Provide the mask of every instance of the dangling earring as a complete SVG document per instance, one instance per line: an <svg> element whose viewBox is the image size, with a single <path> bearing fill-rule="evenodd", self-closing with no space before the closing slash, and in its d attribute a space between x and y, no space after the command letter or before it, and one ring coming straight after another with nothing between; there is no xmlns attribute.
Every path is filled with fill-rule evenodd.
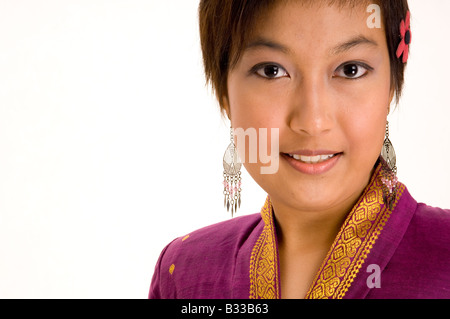
<svg viewBox="0 0 450 319"><path fill-rule="evenodd" d="M239 158L236 147L234 141L233 129L230 127L231 142L227 148L223 157L224 179L223 183L224 187L224 205L227 209L227 211L231 211L232 218L237 209L240 207L241 201L241 173L240 171L242 164L239 160Z"/></svg>
<svg viewBox="0 0 450 319"><path fill-rule="evenodd" d="M385 160L389 167L395 175L397 174L396 159L396 154L393 146L389 138L389 123L387 120L386 129L386 133L382 151L382 156Z"/></svg>
<svg viewBox="0 0 450 319"><path fill-rule="evenodd" d="M383 185L382 189L383 191L383 197L385 205L391 210L396 199L398 178L397 179L396 155L392 144L389 138L389 122L387 122L386 129L386 134L385 139L382 150L381 155L383 159L382 163L381 176L381 181Z"/></svg>

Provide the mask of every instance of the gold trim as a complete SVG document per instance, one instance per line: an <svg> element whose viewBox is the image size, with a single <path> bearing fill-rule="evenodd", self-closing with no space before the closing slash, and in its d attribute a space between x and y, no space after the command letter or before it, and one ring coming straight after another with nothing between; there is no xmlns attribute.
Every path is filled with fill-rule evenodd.
<svg viewBox="0 0 450 319"><path fill-rule="evenodd" d="M315 298L326 299L330 298L339 299L344 297L367 257L406 188L403 184L398 183L396 200L391 209L384 205L381 177L383 166L379 165L375 171L368 186L359 200L348 215L315 278L305 298L310 299ZM276 299L280 298L278 254L275 229L271 202L268 196L261 213L265 225L262 232L253 248L250 259L250 299Z"/></svg>
<svg viewBox="0 0 450 319"><path fill-rule="evenodd" d="M380 234L404 191L405 186L399 182L398 185L396 200L391 210L384 204L381 177L379 173L382 168L380 165L375 172L370 183L358 202L350 212L312 284L305 298L308 299L342 299L346 294Z"/></svg>
<svg viewBox="0 0 450 319"><path fill-rule="evenodd" d="M261 212L265 225L262 232L253 248L250 259L250 299L279 299L280 297L278 263L278 255L276 241L276 233L273 220L272 209L270 199L268 196Z"/></svg>

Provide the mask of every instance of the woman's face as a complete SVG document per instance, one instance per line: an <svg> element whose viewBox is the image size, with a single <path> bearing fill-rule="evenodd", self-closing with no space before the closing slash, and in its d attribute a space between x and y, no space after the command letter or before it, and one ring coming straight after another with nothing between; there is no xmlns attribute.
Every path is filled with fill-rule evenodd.
<svg viewBox="0 0 450 319"><path fill-rule="evenodd" d="M390 63L384 28L369 28L367 22L370 15L363 4L352 9L321 5L304 6L300 1L288 1L281 4L259 17L254 33L235 67L228 72L228 95L225 106L231 119L232 128L254 128L258 132L260 128L279 128L279 168L275 174L261 174L262 162L249 163L247 146L244 165L256 182L270 195L272 200L291 208L312 211L331 209L360 193L368 183L375 163L381 151L384 138L388 109L393 96L390 86Z"/></svg>

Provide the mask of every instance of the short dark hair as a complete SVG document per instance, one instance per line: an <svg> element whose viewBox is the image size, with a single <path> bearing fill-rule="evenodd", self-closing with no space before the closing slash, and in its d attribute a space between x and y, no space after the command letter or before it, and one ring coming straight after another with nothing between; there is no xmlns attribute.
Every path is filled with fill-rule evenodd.
<svg viewBox="0 0 450 319"><path fill-rule="evenodd" d="M227 94L227 82L228 72L238 60L249 38L258 15L274 6L280 0L201 0L199 6L199 18L200 36L206 82L211 84L218 100L222 111L224 110L224 98ZM389 50L391 75L391 87L395 93L396 103L398 104L402 91L404 82L404 73L406 64L396 56L396 50L401 40L400 35L400 22L405 18L409 8L407 0L367 0L366 3L377 3L381 9L385 28L387 45ZM349 6L361 5L361 0L322 0L330 5ZM301 1L312 3L318 1L306 0Z"/></svg>

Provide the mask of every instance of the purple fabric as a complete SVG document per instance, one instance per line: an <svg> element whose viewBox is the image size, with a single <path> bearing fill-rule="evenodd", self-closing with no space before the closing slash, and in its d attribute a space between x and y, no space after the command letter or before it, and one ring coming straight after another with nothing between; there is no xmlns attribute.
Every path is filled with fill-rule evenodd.
<svg viewBox="0 0 450 319"><path fill-rule="evenodd" d="M369 262L383 261L386 265L381 275L381 288L372 289L367 293L367 298L380 298L427 299L450 298L450 211L430 207L424 204L417 204L407 192L401 200L401 206L383 235L370 258ZM387 248L388 244L392 246Z"/></svg>
<svg viewBox="0 0 450 319"><path fill-rule="evenodd" d="M249 293L249 263L251 251L264 225L259 213L237 218L201 229L190 234L188 238L183 241L183 237L178 238L164 248L157 263L150 289L149 298L156 299L248 299ZM172 274L168 270L174 265Z"/></svg>
<svg viewBox="0 0 450 319"><path fill-rule="evenodd" d="M406 189L344 297L353 299L372 298L380 299L385 298L450 298L450 211L418 204ZM248 299L250 286L249 277L249 268L251 252L264 228L264 223L260 214L256 214L237 218L201 229L192 233L187 237L180 237L164 248L157 263L150 288L149 298L154 299L210 299ZM381 288L369 287L368 280L372 272L368 272L369 265L376 265L381 272L379 283Z"/></svg>
<svg viewBox="0 0 450 319"><path fill-rule="evenodd" d="M396 299L450 298L450 211L419 204L413 199L406 189L403 195L366 260L345 298ZM371 288L367 284L367 280L371 273L367 271L368 265L378 265L381 271L380 280L380 288L375 287Z"/></svg>

